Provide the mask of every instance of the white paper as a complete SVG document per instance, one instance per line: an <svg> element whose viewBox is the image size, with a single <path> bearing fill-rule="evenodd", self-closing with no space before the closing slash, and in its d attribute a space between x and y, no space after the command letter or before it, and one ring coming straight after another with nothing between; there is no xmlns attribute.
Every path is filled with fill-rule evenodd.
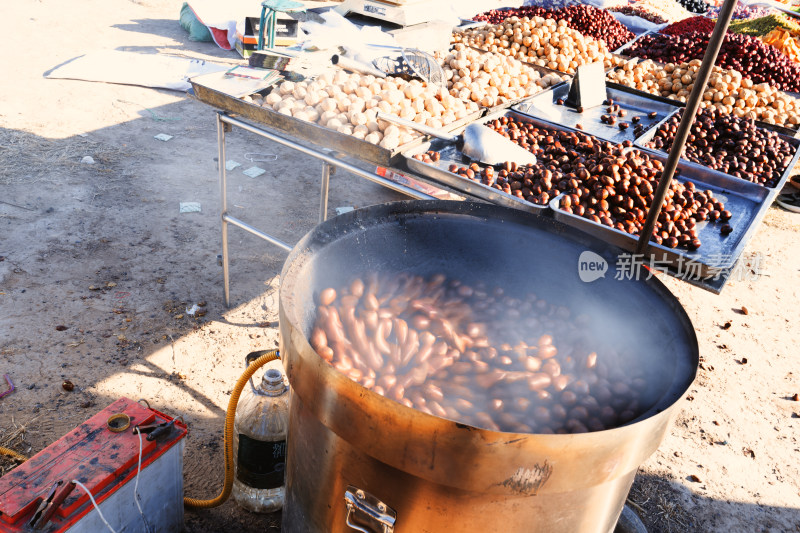
<svg viewBox="0 0 800 533"><path fill-rule="evenodd" d="M266 172L265 170L259 167L255 166L253 166L243 171L244 174L249 177L254 178L258 177Z"/></svg>
<svg viewBox="0 0 800 533"><path fill-rule="evenodd" d="M166 142L173 138L173 136L167 134L161 133L156 135L155 134L154 138L161 141Z"/></svg>
<svg viewBox="0 0 800 533"><path fill-rule="evenodd" d="M201 202L180 202L180 213L186 213L201 212Z"/></svg>

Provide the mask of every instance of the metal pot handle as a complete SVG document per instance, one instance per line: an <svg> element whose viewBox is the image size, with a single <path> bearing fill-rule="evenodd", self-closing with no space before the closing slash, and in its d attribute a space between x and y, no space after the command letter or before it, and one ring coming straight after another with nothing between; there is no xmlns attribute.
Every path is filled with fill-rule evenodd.
<svg viewBox="0 0 800 533"><path fill-rule="evenodd" d="M347 508L346 523L350 528L363 533L393 533L396 516L396 512L391 508L374 496L364 491L353 486L349 486L345 492L345 504ZM356 514L360 514L365 526L369 527L370 529L358 525L351 521L351 515Z"/></svg>

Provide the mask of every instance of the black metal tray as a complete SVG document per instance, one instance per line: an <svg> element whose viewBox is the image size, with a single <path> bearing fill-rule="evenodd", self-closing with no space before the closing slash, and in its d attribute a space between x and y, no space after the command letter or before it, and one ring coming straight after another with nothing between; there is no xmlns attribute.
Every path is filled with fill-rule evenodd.
<svg viewBox="0 0 800 533"><path fill-rule="evenodd" d="M702 243L701 247L694 251L681 248L671 248L651 242L642 259L645 264L718 294L729 278L739 258L771 205L771 194L764 187L742 180L736 183L705 173L707 169L691 167L681 162L678 167L681 174L673 178L681 182L693 181L698 189L714 191L714 196L722 201L733 216L727 223L734 229L729 235L723 236L720 231L721 223L705 221L698 223L698 236ZM640 237L592 221L574 214L567 213L559 208L561 195L550 202L554 218L563 223L575 227L634 254Z"/></svg>
<svg viewBox="0 0 800 533"><path fill-rule="evenodd" d="M558 85L551 92L533 96L512 108L517 111L549 123L560 125L574 131L579 131L619 145L626 140L633 141L637 138L634 133L635 126L631 120L635 115L640 118L640 124L646 128L652 128L677 110L679 106L667 99L637 91L632 91L627 87L607 82L607 96L628 113L624 118L616 117L618 124L608 125L601 122L600 117L607 114L606 105L585 109L581 114L574 108L556 103L559 99L566 100L569 92L569 84ZM626 122L630 125L626 130L622 130L617 126L621 122ZM655 118L649 118L648 114L654 111L658 114ZM577 123L581 125L582 129L576 128Z"/></svg>

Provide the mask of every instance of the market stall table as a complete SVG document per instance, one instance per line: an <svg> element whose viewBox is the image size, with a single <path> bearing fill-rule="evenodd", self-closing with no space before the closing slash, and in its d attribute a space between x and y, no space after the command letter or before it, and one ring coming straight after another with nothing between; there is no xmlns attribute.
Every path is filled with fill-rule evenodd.
<svg viewBox="0 0 800 533"><path fill-rule="evenodd" d="M340 154L328 149L318 150L304 146L296 136L275 132L233 116L228 111L217 112L219 161L226 161L225 150L226 132L235 126L316 158L322 162L319 221L327 220L329 178L336 167L415 199L450 198L475 198L499 205L505 205L547 216L559 211L557 206L537 205L446 171L447 166L460 159L457 152L445 157L437 166L427 165L414 159L413 155L422 153L431 148L442 149L449 154L452 148L424 141L402 154L405 161L388 163L384 172L370 172L341 159ZM652 242L651 251L661 252L670 261L660 261L659 265L669 263L672 267L697 257L706 258L700 261L705 279L684 279L709 291L720 293L748 241L755 233L770 203L765 195L742 194L737 188L763 189L758 186L744 182L738 187L731 187L730 183L718 183L713 179L704 181L703 176L715 178L717 173L693 164L684 164L696 170L683 177L692 179L705 186L722 186L721 192L725 198L746 198L747 208L740 214L735 201L731 207L737 210L735 220L743 221L744 226L737 228L735 238L723 238L720 242L735 245L729 251L727 245L711 246L710 250L700 249L701 255L696 252L673 252ZM228 233L229 223L287 251L291 250L292 245L231 215L227 209L227 176L225 165L221 163L219 171L222 229L222 261L225 304L230 306L230 291ZM617 237L618 232L575 217L567 217L566 222L580 227L586 232L598 234L618 245L632 241L631 236ZM721 252L719 246L730 252L726 256L725 273L708 262L708 258ZM372 158L345 153L363 162L373 162ZM673 269L670 274L687 274ZM622 246L632 251L632 246ZM565 127L556 125L558 130Z"/></svg>
<svg viewBox="0 0 800 533"><path fill-rule="evenodd" d="M192 80L195 94L199 100L223 110L218 116L219 161L225 162L225 130L236 126L323 161L321 180L320 223L327 218L328 185L332 168L338 167L415 199L448 198L466 199L477 198L490 203L509 205L545 216L560 216L561 206L552 204L553 194L534 202L530 191L523 196L518 188L513 191L504 185L500 191L496 183L492 188L486 187L478 180L471 180L470 172L482 172L480 167L468 161L452 161L447 170L427 164L424 160L432 146L425 137L405 134L392 142L379 142L383 135L378 135L377 141L369 136L354 135L353 127L342 125L332 126L324 121L316 123L314 118L305 119L305 112L296 113L290 108L284 109L279 105L284 97L302 98L302 94L288 94L297 91L283 87L268 94L264 91L252 97L239 98L205 86ZM727 211L723 221L732 220L741 222L735 231L727 226L720 245L723 250L731 249L733 255L725 259L718 272L706 261L700 261L706 268L701 275L687 278L685 272L675 271L675 261L670 260L667 269L655 268L718 294L734 271L748 239L753 235L772 199L773 194L765 194L760 187L747 187L752 184L742 184L735 180L719 182L717 173L695 168L701 172L690 172L691 176L684 175L683 179L690 178L702 189L713 189L720 193L723 200L727 198L745 198L746 209L739 209L732 202L732 212ZM694 253L702 244L695 233L688 252L676 249L675 238L661 237L675 253L662 249L658 236L649 241L641 235L651 233L653 228L648 225L656 223L674 170L677 166L677 153L672 153L667 157L663 154L654 154L664 172L658 191L653 190L651 195L653 208L643 204L644 214L637 210L637 217L647 217L644 230L637 231L627 228L625 241L631 240L631 233L640 235L636 250L626 246L638 256L643 257L645 252L663 255L665 259L678 259L679 263L687 259L700 258L719 251L713 246L707 246ZM225 300L226 305L230 304L227 234L227 224L232 224L286 250L293 246L234 217L227 212L226 185L226 173L224 164L220 164L223 252L222 256ZM457 133L468 124L478 121L488 113L507 113L508 109L491 108L485 106L464 108L457 117L443 122L447 131ZM669 108L673 111L682 104L622 87L616 86L613 90L628 92L641 100L637 105L639 110L649 109L647 99L652 99L654 109L669 103ZM575 124L564 124L564 119L542 116L537 106L519 104L515 109L520 110L524 108L533 115L532 120L543 119L550 122L558 130L579 130L584 128ZM558 90L551 87L544 92L551 91L554 95L539 94L525 103L552 102ZM379 165L375 173L347 162L342 158L351 158L362 163ZM577 198L574 193L590 192L583 183L579 191L568 191L562 185L560 192L566 192ZM707 79L709 66L703 65L698 72L697 78ZM463 168L464 174L452 170L458 167L457 163L476 166L476 170ZM323 151L305 146L303 142L326 146ZM714 43L719 46L722 27L716 29ZM572 222L583 227L590 222L568 217ZM609 222L603 218L604 225L619 226L620 219ZM648 118L661 119L660 113L650 111ZM697 219L699 229L703 228L706 218L701 217ZM559 161L550 161L550 168L559 168ZM577 182L571 174L561 181ZM621 146L631 147L633 143L628 139ZM685 245L686 235L681 234L681 246ZM530 151L539 150L534 140ZM615 199L625 192L614 191ZM308 99L299 105L310 105ZM524 138L521 146L528 148ZM685 165L681 170L693 170ZM532 201L540 206L527 205ZM442 154L447 151L447 147L437 147L444 150ZM604 238L614 240L607 233ZM546 140L551 138L552 134L546 134ZM687 110L693 115L695 109ZM564 149L557 143L558 150ZM403 92L395 90L402 97ZM234 114L247 119L236 118ZM687 212L684 216L693 216ZM717 242L716 236L711 242Z"/></svg>

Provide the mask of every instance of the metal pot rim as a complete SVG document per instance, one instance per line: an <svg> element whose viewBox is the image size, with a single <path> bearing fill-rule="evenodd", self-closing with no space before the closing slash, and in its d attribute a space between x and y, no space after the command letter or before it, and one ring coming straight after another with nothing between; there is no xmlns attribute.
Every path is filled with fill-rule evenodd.
<svg viewBox="0 0 800 533"><path fill-rule="evenodd" d="M659 280L652 278L646 282L658 298L667 303L684 327L686 339L692 350L688 355L693 370L673 383L669 399L632 423L614 429L581 434L557 435L506 433L477 428L417 411L370 391L337 371L316 354L298 323L300 318L292 293L301 264L313 260L316 251L338 238L345 227L360 231L405 217L472 216L488 220L500 217L507 223L535 224L586 246L596 245L601 241L553 221L508 208L479 203L436 201L414 201L378 205L354 211L318 225L299 241L286 260L281 276L280 303L281 350L287 374L294 391L325 426L372 457L401 470L439 484L492 494L531 495L541 491L558 492L573 490L577 479L589 486L616 478L637 468L661 443L680 397L684 396L695 376L699 357L696 338L689 318L677 300ZM582 455L599 458L590 466L576 466L570 459ZM603 243L599 248L614 253L614 248Z"/></svg>

